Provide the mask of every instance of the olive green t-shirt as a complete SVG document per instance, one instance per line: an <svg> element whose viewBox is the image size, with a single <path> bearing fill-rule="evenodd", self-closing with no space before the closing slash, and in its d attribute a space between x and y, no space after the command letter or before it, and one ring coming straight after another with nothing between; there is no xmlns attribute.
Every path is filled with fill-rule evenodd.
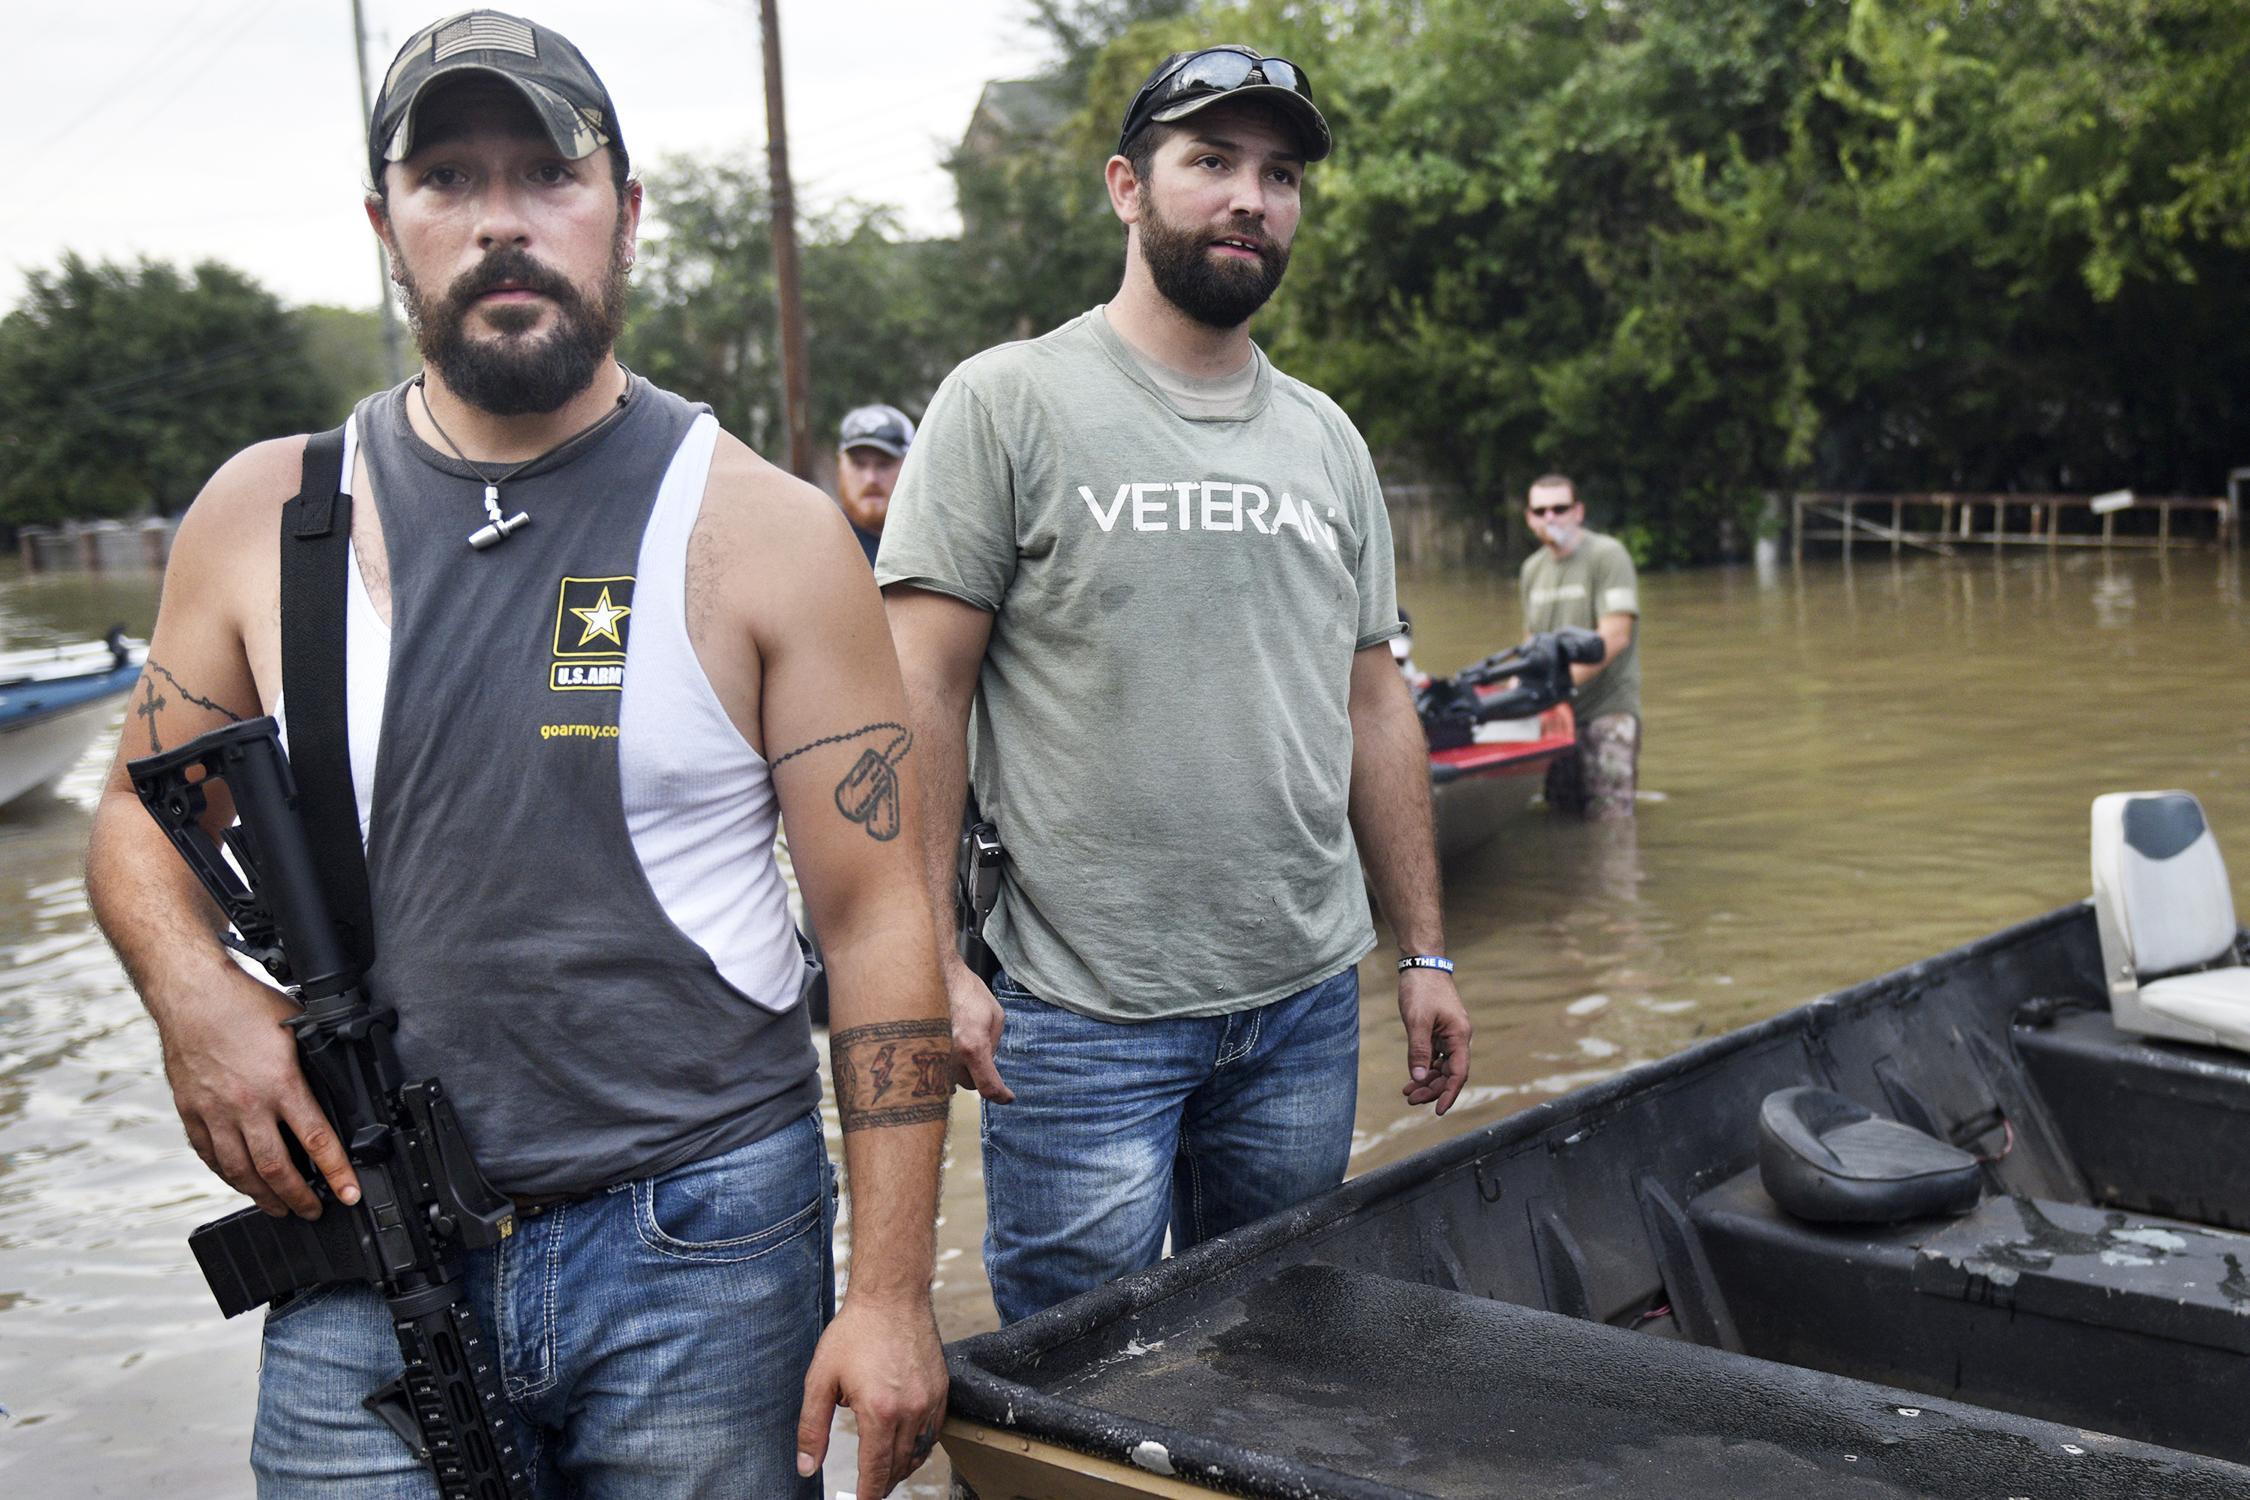
<svg viewBox="0 0 2250 1500"><path fill-rule="evenodd" d="M1261 352L1251 398L1227 415L1188 416L1172 403L1096 308L1040 339L991 349L956 368L932 399L898 481L877 560L878 583L929 588L994 614L970 733L971 784L1009 853L987 939L1010 973L1041 999L1111 1020L1222 1014L1272 1001L1343 971L1373 946L1373 930L1347 813L1352 752L1349 689L1354 653L1399 633L1389 522L1365 443L1333 401L1272 368Z"/></svg>
<svg viewBox="0 0 2250 1500"><path fill-rule="evenodd" d="M1612 537L1588 531L1568 556L1558 560L1549 548L1541 546L1521 565L1520 586L1526 633L1549 631L1568 625L1596 629L1601 615L1626 612L1637 617L1633 639L1596 677L1575 689L1574 712L1580 724L1607 714L1641 714L1637 582L1636 571L1627 549Z"/></svg>

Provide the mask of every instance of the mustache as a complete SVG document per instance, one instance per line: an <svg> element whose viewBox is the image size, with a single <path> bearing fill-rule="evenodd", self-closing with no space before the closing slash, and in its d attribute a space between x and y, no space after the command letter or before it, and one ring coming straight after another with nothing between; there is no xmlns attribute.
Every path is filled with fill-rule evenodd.
<svg viewBox="0 0 2250 1500"><path fill-rule="evenodd" d="M1230 240L1238 240L1248 243L1265 263L1271 264L1281 255L1280 247L1260 228L1238 229L1210 235L1205 242L1205 248Z"/></svg>
<svg viewBox="0 0 2250 1500"><path fill-rule="evenodd" d="M563 276L518 247L504 247L488 254L479 264L457 277L447 288L446 299L455 310L464 309L481 295L507 285L537 293L568 306L580 301L577 289Z"/></svg>

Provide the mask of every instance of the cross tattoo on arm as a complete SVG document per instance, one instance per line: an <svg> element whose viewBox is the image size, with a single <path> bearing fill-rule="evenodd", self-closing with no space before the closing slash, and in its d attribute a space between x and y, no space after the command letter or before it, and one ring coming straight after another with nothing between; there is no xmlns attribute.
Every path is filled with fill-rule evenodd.
<svg viewBox="0 0 2250 1500"><path fill-rule="evenodd" d="M243 722L242 717L214 700L199 695L185 688L171 671L152 658L145 662L146 669L142 680L145 691L143 700L133 711L144 720L149 733L151 754L163 749L157 729L157 715L171 705L172 699L159 694L155 679L159 674L185 703L216 713L232 723Z"/></svg>
<svg viewBox="0 0 2250 1500"><path fill-rule="evenodd" d="M143 682L145 693L142 703L135 708L134 712L145 721L149 737L151 753L159 753L162 749L156 726L156 715L168 705L169 700L159 695L153 678L144 675Z"/></svg>

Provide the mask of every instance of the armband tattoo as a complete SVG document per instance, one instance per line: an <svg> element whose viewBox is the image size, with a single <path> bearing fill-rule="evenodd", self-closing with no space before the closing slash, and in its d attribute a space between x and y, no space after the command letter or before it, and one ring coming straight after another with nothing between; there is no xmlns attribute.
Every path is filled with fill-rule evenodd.
<svg viewBox="0 0 2250 1500"><path fill-rule="evenodd" d="M953 1087L951 1029L946 1019L885 1021L837 1030L831 1037L831 1058L842 1130L849 1132L859 1129L941 1122L947 1118Z"/></svg>

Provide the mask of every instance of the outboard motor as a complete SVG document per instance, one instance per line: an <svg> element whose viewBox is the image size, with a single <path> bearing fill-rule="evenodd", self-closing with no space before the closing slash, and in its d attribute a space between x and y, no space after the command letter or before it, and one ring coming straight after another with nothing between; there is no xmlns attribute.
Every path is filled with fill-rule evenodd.
<svg viewBox="0 0 2250 1500"><path fill-rule="evenodd" d="M1557 631L1537 634L1515 647L1484 658L1447 678L1436 680L1418 694L1416 704L1433 751L1471 744L1478 723L1531 717L1570 700L1573 688L1570 666L1602 662L1607 646L1597 632L1579 627L1565 627ZM1499 692L1483 691L1512 678L1515 684Z"/></svg>

